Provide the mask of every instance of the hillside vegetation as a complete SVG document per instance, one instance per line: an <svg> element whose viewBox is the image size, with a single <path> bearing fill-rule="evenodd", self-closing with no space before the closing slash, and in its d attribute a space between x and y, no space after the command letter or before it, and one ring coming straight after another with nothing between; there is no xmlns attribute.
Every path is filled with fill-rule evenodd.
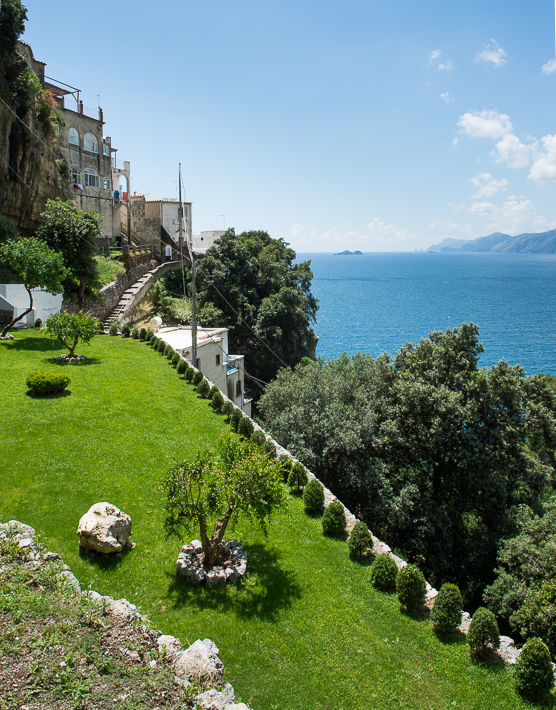
<svg viewBox="0 0 556 710"><path fill-rule="evenodd" d="M299 497L291 496L288 510L272 518L267 539L256 526L241 522L231 534L245 546L250 560L245 582L218 589L192 588L175 576L175 564L181 543L162 538L164 511L157 485L171 464L167 456L191 457L227 429L223 415L216 415L177 374L167 359L136 340L100 337L82 351L89 359L85 365L61 366L53 359L63 351L40 332L27 331L0 345L0 397L3 404L2 473L0 480L0 520L18 519L45 533L48 549L60 553L83 585L116 598L127 597L164 632L176 635L186 644L209 636L219 647L227 677L241 699L256 710L352 710L385 709L438 710L455 707L477 710L517 710L528 707L513 691L511 672L503 666L470 662L466 641L461 635L443 638L435 636L427 619L400 614L397 600L374 589L369 582L369 568L349 560L346 542L322 536L321 518L306 515ZM121 556L105 559L80 552L75 532L79 518L94 503L108 500L132 516L135 549ZM70 372L72 380L67 392L55 398L33 398L26 393L25 376L35 369Z"/></svg>

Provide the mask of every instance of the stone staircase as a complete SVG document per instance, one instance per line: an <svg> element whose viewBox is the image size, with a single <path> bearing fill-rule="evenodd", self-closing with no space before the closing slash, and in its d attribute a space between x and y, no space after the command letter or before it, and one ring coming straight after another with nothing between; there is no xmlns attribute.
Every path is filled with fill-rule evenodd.
<svg viewBox="0 0 556 710"><path fill-rule="evenodd" d="M137 305L142 299L138 299L138 295L141 291L143 297L158 278L164 275L169 269L179 267L179 262L168 262L148 271L137 281L123 293L117 305L103 321L104 332L108 333L112 321L116 319L121 322L122 320L133 305Z"/></svg>

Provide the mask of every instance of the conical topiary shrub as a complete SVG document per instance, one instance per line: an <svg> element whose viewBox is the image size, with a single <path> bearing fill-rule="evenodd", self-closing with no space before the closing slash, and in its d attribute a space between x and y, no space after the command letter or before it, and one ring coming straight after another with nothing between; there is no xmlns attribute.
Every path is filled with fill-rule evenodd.
<svg viewBox="0 0 556 710"><path fill-rule="evenodd" d="M516 663L514 675L516 689L524 695L531 697L541 697L547 694L554 686L554 673L549 649L540 638L531 638L526 642Z"/></svg>
<svg viewBox="0 0 556 710"><path fill-rule="evenodd" d="M406 608L409 611L414 610L418 607L423 605L425 600L426 586L426 582L422 572L417 565L409 564L399 569L396 579L396 591L401 606Z"/></svg>
<svg viewBox="0 0 556 710"><path fill-rule="evenodd" d="M370 573L370 580L373 586L381 591L390 592L394 590L396 585L396 580L398 572L398 568L393 558L387 554L381 554L376 557L371 566Z"/></svg>
<svg viewBox="0 0 556 710"><path fill-rule="evenodd" d="M322 521L323 533L328 536L339 536L345 533L346 524L347 524L344 508L340 501L335 500L325 509Z"/></svg>
<svg viewBox="0 0 556 710"><path fill-rule="evenodd" d="M325 498L323 485L316 479L313 479L308 482L303 491L302 497L305 508L305 510L311 513L316 513L321 511L324 506Z"/></svg>
<svg viewBox="0 0 556 710"><path fill-rule="evenodd" d="M292 467L288 477L288 485L291 489L295 489L299 492L308 482L308 478L306 470L304 466L299 462L295 462Z"/></svg>
<svg viewBox="0 0 556 710"><path fill-rule="evenodd" d="M472 618L467 637L471 655L480 658L485 658L491 650L496 650L499 646L499 630L495 615L489 610L483 607L479 607L475 612Z"/></svg>
<svg viewBox="0 0 556 710"><path fill-rule="evenodd" d="M366 524L362 521L358 521L352 530L348 542L348 546L350 557L355 560L361 560L364 556L367 550L372 550L373 546L372 536Z"/></svg>
<svg viewBox="0 0 556 710"><path fill-rule="evenodd" d="M459 588L455 585L450 583L444 583L440 589L435 599L431 617L434 630L441 633L447 633L456 631L461 622L463 601Z"/></svg>

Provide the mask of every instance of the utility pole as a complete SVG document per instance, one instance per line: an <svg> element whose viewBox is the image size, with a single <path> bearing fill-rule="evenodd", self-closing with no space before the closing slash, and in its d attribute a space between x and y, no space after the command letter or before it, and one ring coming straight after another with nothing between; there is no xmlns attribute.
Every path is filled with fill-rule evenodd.
<svg viewBox="0 0 556 710"><path fill-rule="evenodd" d="M189 218L187 224L189 248L191 261L192 281L192 364L197 368L197 332L196 309L196 271L193 247L192 238L192 210L190 207L189 214Z"/></svg>
<svg viewBox="0 0 556 710"><path fill-rule="evenodd" d="M182 195L181 162L179 165L179 201L178 216L179 238L179 244L180 264L182 279L183 296L186 297L184 263L184 254L183 231L183 212Z"/></svg>

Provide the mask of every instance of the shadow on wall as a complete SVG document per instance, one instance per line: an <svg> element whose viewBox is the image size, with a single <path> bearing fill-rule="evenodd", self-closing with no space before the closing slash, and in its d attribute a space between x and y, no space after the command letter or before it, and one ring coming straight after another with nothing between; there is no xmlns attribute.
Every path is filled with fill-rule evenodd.
<svg viewBox="0 0 556 710"><path fill-rule="evenodd" d="M298 583L296 574L281 567L279 561L279 555L276 551L267 549L263 544L244 545L248 556L247 578L239 582L218 587L195 587L178 576L167 575L173 579L168 588L168 597L176 609L194 605L201 611L209 609L219 611L234 609L239 618L256 618L267 621L277 621L280 610L290 608L294 599L301 599L301 587Z"/></svg>

